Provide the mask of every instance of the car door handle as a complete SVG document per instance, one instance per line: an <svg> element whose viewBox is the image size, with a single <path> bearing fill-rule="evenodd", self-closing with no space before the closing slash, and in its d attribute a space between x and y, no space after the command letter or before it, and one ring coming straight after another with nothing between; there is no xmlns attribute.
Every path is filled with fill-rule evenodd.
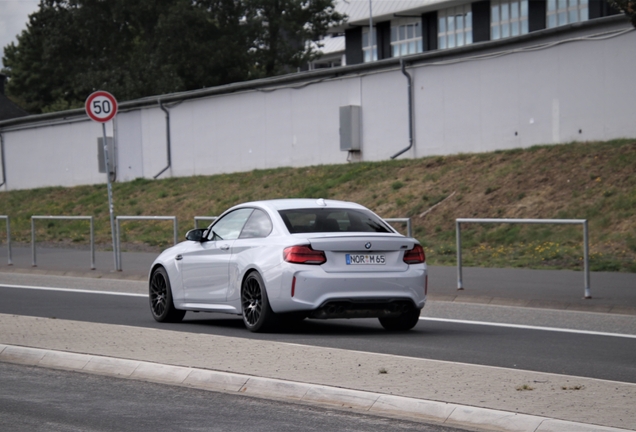
<svg viewBox="0 0 636 432"><path fill-rule="evenodd" d="M177 260L182 260L183 258L184 257L180 254L179 254L174 258Z"/></svg>
<svg viewBox="0 0 636 432"><path fill-rule="evenodd" d="M229 244L224 244L220 246L220 249L223 250L228 250L230 248Z"/></svg>

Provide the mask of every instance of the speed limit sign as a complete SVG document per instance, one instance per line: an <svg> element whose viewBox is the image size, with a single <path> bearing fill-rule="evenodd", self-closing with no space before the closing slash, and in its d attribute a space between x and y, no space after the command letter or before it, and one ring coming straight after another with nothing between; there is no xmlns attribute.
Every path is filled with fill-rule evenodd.
<svg viewBox="0 0 636 432"><path fill-rule="evenodd" d="M116 158L112 155L113 166L111 163L108 150L108 142L106 132L106 123L115 117L118 108L116 99L113 95L105 91L97 91L88 96L85 103L85 109L88 116L94 121L102 124L103 142L103 152L106 171L106 176L111 229L113 241L113 248L115 267L116 271L121 270L118 259L113 201L112 196L111 175L116 165ZM113 168L111 172L111 165Z"/></svg>
<svg viewBox="0 0 636 432"><path fill-rule="evenodd" d="M97 122L104 123L109 121L116 115L118 106L115 97L111 94L105 91L96 91L88 97L85 103L85 108L86 112L91 119Z"/></svg>

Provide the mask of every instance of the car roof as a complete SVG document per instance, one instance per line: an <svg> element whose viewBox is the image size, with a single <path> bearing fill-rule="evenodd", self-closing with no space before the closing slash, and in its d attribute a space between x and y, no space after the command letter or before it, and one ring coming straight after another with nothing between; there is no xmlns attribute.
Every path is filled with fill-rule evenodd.
<svg viewBox="0 0 636 432"><path fill-rule="evenodd" d="M292 209L307 208L346 208L367 209L364 206L351 202L318 198L320 199L291 198L293 199L279 199L256 201L241 204L236 207L253 206L258 206L270 208L275 211Z"/></svg>

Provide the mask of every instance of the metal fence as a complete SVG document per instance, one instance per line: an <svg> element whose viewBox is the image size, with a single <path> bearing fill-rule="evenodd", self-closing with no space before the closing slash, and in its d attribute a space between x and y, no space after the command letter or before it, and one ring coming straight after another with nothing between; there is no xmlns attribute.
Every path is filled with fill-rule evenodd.
<svg viewBox="0 0 636 432"><path fill-rule="evenodd" d="M458 290L463 290L462 269L461 238L461 223L493 223L524 224L583 224L583 230L584 264L584 298L591 299L590 284L589 259L589 246L588 225L587 220L581 219L484 219L460 218L456 221L457 262L458 280Z"/></svg>
<svg viewBox="0 0 636 432"><path fill-rule="evenodd" d="M35 215L31 217L31 235L32 257L32 266L37 268L36 255L36 246L35 219L58 220L88 220L90 223L90 239L91 261L91 270L95 270L95 255L94 232L94 225L93 216L51 216Z"/></svg>
<svg viewBox="0 0 636 432"><path fill-rule="evenodd" d="M387 218L383 220L390 223L406 223L407 231L407 237L413 237L412 232L412 225L411 218Z"/></svg>
<svg viewBox="0 0 636 432"><path fill-rule="evenodd" d="M203 220L210 221L214 221L219 218L218 217L218 216L195 216L194 219L194 223L195 229L199 229L198 222Z"/></svg>
<svg viewBox="0 0 636 432"><path fill-rule="evenodd" d="M116 254L115 252L116 259L115 265L117 271L122 271L121 258L120 236L121 230L121 220L147 220L158 221L160 220L173 221L173 238L175 246L178 242L178 227L177 220L176 216L116 216Z"/></svg>
<svg viewBox="0 0 636 432"><path fill-rule="evenodd" d="M10 220L9 216L5 215L0 215L0 219L5 219L6 221L7 242L8 258L8 264L9 266L13 265L12 262L11 240L10 221Z"/></svg>

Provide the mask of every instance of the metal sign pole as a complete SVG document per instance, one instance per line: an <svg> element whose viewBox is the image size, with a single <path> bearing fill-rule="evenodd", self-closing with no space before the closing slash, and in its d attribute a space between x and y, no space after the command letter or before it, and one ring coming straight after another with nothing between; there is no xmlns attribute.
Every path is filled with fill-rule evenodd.
<svg viewBox="0 0 636 432"><path fill-rule="evenodd" d="M114 208L112 194L112 188L110 176L110 166L108 150L108 145L106 133L106 128L105 123L102 123L103 135L104 156L106 168L107 184L109 206L110 220L113 244L114 262L116 271L119 270L118 256L117 251L115 228L114 215Z"/></svg>

